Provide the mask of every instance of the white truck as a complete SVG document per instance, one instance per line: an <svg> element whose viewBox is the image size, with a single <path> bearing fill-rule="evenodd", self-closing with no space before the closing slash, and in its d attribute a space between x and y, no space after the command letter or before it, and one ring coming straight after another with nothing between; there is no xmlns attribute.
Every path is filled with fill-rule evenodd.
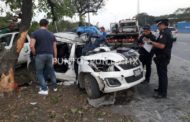
<svg viewBox="0 0 190 122"><path fill-rule="evenodd" d="M135 19L122 19L124 20L120 20L119 23L111 23L110 27L111 29L111 33L108 34L107 38L107 42L109 45L118 47L119 45L119 47L123 46L133 48L139 47L137 45L137 41L139 34L139 25L137 20Z"/></svg>
<svg viewBox="0 0 190 122"><path fill-rule="evenodd" d="M9 33L0 34L0 45L7 50L9 50L13 47L13 43L15 40L16 42L19 34L19 32L11 32ZM19 55L17 63L19 64L23 64L28 62L30 58L30 45L29 40L30 42L30 38L28 35L27 38L24 44L24 46L21 51Z"/></svg>

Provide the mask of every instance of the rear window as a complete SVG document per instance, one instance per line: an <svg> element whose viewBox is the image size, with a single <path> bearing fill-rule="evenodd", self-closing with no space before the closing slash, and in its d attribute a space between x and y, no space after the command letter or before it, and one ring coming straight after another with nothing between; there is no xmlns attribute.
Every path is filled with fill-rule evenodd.
<svg viewBox="0 0 190 122"><path fill-rule="evenodd" d="M0 43L4 43L5 46L9 46L10 43L12 38L12 34L7 34L9 35L4 35L0 37Z"/></svg>
<svg viewBox="0 0 190 122"><path fill-rule="evenodd" d="M121 23L120 26L125 27L135 27L136 25L136 23L134 22L130 22L126 23Z"/></svg>

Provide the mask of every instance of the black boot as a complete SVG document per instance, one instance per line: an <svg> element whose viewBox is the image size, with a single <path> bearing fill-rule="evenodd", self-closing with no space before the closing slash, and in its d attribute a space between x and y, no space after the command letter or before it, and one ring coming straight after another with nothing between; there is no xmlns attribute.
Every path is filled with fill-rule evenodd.
<svg viewBox="0 0 190 122"><path fill-rule="evenodd" d="M159 94L161 93L156 93L156 95L155 93L153 97L156 99L162 99L167 98L167 95Z"/></svg>

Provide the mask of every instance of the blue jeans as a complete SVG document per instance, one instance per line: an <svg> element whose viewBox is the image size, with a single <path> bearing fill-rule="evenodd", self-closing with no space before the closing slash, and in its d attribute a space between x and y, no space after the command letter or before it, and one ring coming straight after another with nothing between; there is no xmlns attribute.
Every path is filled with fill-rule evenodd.
<svg viewBox="0 0 190 122"><path fill-rule="evenodd" d="M49 54L40 54L36 56L35 61L36 72L37 80L39 81L41 89L43 90L47 90L47 84L45 80L45 75L48 75L51 80L52 84L53 82L53 87L55 88L57 87L55 73L53 65L53 55Z"/></svg>

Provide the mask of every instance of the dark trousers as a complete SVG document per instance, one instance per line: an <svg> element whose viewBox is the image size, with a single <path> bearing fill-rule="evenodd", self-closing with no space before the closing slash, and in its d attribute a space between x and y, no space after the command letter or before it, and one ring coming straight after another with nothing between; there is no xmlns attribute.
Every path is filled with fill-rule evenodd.
<svg viewBox="0 0 190 122"><path fill-rule="evenodd" d="M53 55L51 54L39 54L41 55L36 55L35 62L36 74L38 82L39 81L41 89L44 90L48 90L46 81L45 77L46 79L49 74L49 79L50 77L52 84L53 82L53 87L56 88L57 86L56 82L56 78L54 69L53 64Z"/></svg>
<svg viewBox="0 0 190 122"><path fill-rule="evenodd" d="M142 63L144 69L145 65L146 67L146 72L145 77L145 81L149 82L150 81L151 71L152 57L153 57L152 53L148 53L148 52L144 50L145 51L141 50L140 53L140 57L139 58Z"/></svg>
<svg viewBox="0 0 190 122"><path fill-rule="evenodd" d="M168 81L167 71L167 67L170 61L169 59L161 58L156 57L154 60L157 68L157 72L159 80L158 88L158 92L160 95L167 96Z"/></svg>

